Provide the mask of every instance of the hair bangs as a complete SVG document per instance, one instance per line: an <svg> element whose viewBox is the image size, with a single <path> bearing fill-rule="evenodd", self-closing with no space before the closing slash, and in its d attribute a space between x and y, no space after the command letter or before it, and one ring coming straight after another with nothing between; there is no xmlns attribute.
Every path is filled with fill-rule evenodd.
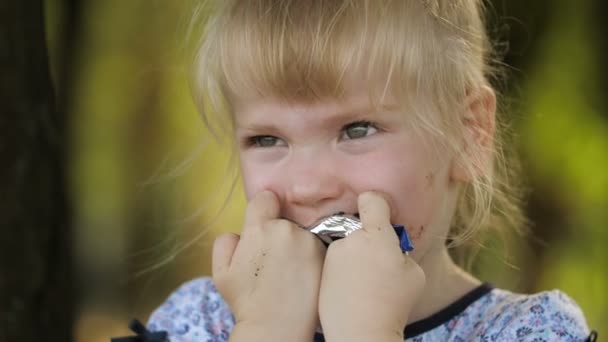
<svg viewBox="0 0 608 342"><path fill-rule="evenodd" d="M218 63L215 78L230 101L243 98L276 97L290 101L311 101L340 98L353 91L368 91L374 102L379 101L389 92L397 92L400 100L411 85L421 79L422 61L421 48L417 48L410 43L424 43L403 36L403 30L399 28L403 16L390 15L395 9L390 6L370 5L368 1L351 2L325 1L292 1L274 2L261 0L241 2L239 6L228 7L224 22L216 26L224 29L217 33L215 49L207 51L216 54L215 59ZM396 11L402 14L409 12L403 9ZM370 7L365 10L357 7Z"/></svg>

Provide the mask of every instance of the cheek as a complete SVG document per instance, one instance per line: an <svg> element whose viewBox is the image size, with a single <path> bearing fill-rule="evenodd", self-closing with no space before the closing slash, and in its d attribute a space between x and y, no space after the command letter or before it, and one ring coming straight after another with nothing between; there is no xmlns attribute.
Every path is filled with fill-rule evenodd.
<svg viewBox="0 0 608 342"><path fill-rule="evenodd" d="M442 202L442 190L441 185L444 174L440 164L428 159L414 151L407 153L396 151L389 151L376 156L358 167L357 172L351 173L353 179L357 181L357 191L376 190L387 193L392 201L391 205L394 211L391 218L392 222L406 225L411 238L418 241L432 224L436 216L440 214L440 206ZM401 155L401 158L396 158L395 155Z"/></svg>
<svg viewBox="0 0 608 342"><path fill-rule="evenodd" d="M276 191L273 186L272 180L273 178L269 176L268 172L263 172L266 170L260 165L256 163L248 162L245 160L241 160L241 172L243 183L244 192L247 200L248 201L257 193L263 190L267 190Z"/></svg>

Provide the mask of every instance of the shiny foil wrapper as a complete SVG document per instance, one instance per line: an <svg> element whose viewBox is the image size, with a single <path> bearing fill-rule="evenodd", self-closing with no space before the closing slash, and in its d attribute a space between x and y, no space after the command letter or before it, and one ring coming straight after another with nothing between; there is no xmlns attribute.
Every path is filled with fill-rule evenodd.
<svg viewBox="0 0 608 342"><path fill-rule="evenodd" d="M342 213L338 213L324 218L308 228L309 231L317 235L327 246L334 241L346 237L355 231L362 228L362 223L355 215L347 215ZM406 230L403 225L392 225L399 240L402 252L407 253L414 250L414 248Z"/></svg>

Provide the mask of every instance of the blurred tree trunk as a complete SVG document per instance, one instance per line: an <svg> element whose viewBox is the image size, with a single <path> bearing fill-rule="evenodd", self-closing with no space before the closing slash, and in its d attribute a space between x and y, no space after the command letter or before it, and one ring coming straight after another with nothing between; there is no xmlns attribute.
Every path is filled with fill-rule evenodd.
<svg viewBox="0 0 608 342"><path fill-rule="evenodd" d="M0 236L0 341L70 341L72 337L73 303L74 294L72 290L70 213L66 196L65 162L66 156L66 112L57 108L50 76L45 38L43 0L0 1L0 101L2 107L0 118Z"/></svg>
<svg viewBox="0 0 608 342"><path fill-rule="evenodd" d="M605 95L599 92L603 91L608 88L608 66L605 62L608 58L608 41L603 34L603 33L608 31L608 23L605 19L608 14L608 3L604 1L595 0L593 10L594 16L593 21L594 25L593 30L596 34L597 47L598 53L598 68L600 69L599 78L600 88L596 94L593 95L600 101L599 105L601 109L599 111L605 119L608 119L608 100Z"/></svg>

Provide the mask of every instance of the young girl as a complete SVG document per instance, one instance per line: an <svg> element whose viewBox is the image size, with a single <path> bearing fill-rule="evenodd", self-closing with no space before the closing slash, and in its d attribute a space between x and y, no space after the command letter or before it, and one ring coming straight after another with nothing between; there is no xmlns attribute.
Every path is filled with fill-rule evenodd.
<svg viewBox="0 0 608 342"><path fill-rule="evenodd" d="M200 278L182 285L151 317L147 327L152 331L166 331L171 341L462 341L480 340L583 341L591 336L582 313L574 302L559 290L525 296L489 286L457 267L448 254L448 248L472 239L485 228L516 228L522 221L517 188L507 182L514 176L501 141L502 127L495 114L497 100L488 80L492 76L490 43L484 30L480 0L223 0L213 9L196 62L196 93L206 122L224 122L224 133L234 136L248 205L241 235L225 234L216 239L213 252L213 278ZM327 246L305 228L336 211L360 216L363 228ZM415 247L414 253L403 254L391 224L404 224Z"/></svg>

